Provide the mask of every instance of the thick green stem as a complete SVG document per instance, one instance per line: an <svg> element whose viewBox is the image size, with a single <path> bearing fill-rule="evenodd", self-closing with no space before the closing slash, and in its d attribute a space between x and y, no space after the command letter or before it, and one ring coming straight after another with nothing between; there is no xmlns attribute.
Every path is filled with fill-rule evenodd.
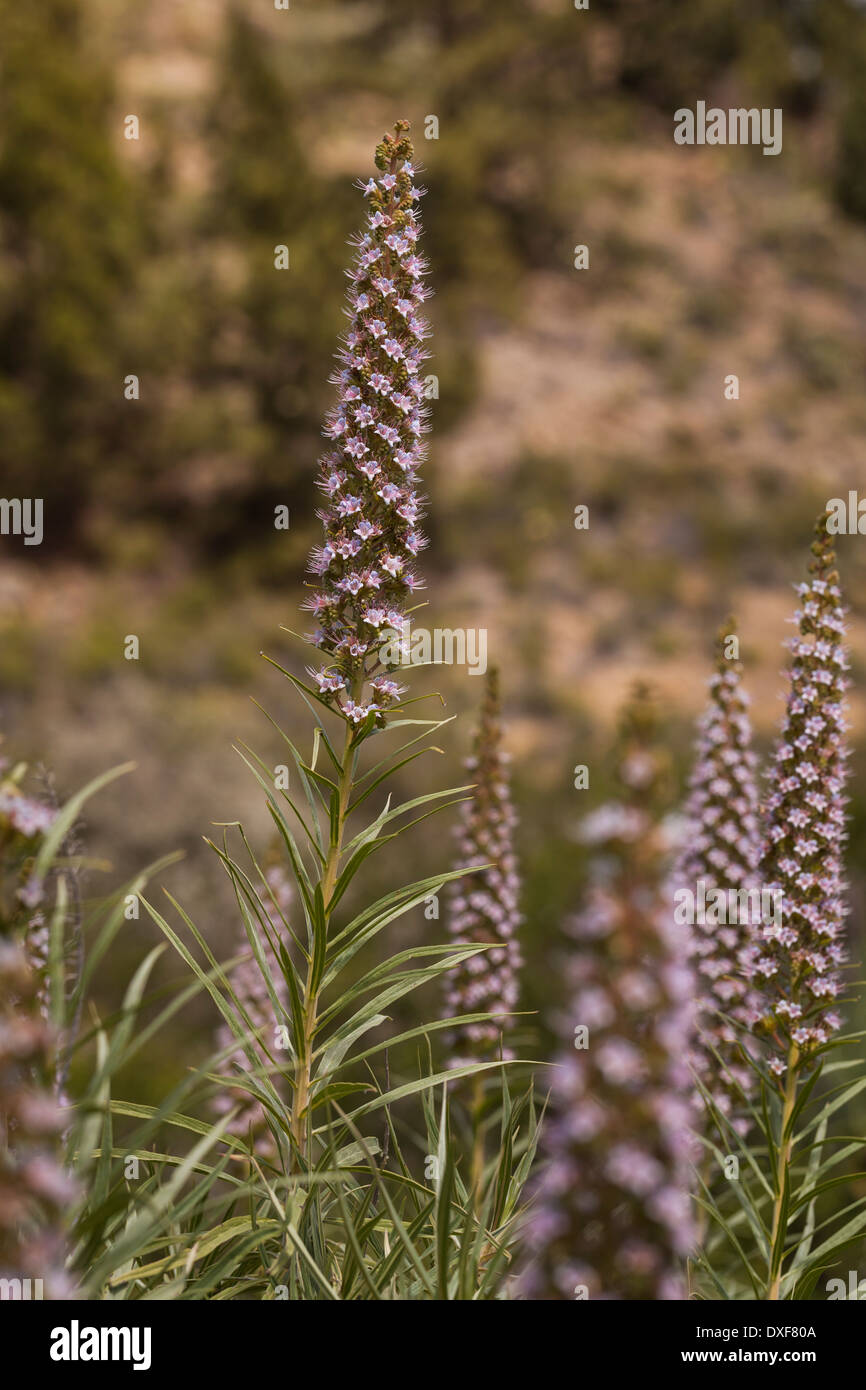
<svg viewBox="0 0 866 1390"><path fill-rule="evenodd" d="M306 1113L310 1097L313 1044L318 1013L319 991L312 986L313 954L311 950L302 1008L302 1049L299 1057L291 1117L291 1132L300 1155L305 1155L307 1126ZM347 723L338 789L338 803L335 831L322 872L321 886L326 922L329 920L329 908L337 880L342 847L346 814L351 793L353 760L352 747L354 732L351 725Z"/></svg>
<svg viewBox="0 0 866 1390"><path fill-rule="evenodd" d="M790 1120L796 1100L798 1048L792 1043L789 1051L787 1067L787 1079L782 1112L777 1161L776 1176L777 1194L775 1198L770 1243L770 1279L767 1295L769 1301L779 1301L783 1273L781 1251L779 1255L777 1268L773 1271L774 1254L779 1238L788 1166L790 1162L793 1139L793 1128L789 1129Z"/></svg>

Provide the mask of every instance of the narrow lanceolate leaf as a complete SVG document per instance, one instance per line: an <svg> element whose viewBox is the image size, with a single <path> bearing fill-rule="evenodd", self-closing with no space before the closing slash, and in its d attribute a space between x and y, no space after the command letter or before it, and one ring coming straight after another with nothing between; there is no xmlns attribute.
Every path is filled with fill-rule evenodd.
<svg viewBox="0 0 866 1390"><path fill-rule="evenodd" d="M112 769L95 778L64 805L46 834L37 854L34 869L34 875L38 880L43 878L80 813L86 801L105 786L135 769L135 763L129 762Z"/></svg>
<svg viewBox="0 0 866 1390"><path fill-rule="evenodd" d="M440 1300L448 1300L450 1287L451 1198L455 1179L453 1156L448 1134L447 1090L443 1087L436 1159L434 1218L436 1233L436 1260L438 1296Z"/></svg>

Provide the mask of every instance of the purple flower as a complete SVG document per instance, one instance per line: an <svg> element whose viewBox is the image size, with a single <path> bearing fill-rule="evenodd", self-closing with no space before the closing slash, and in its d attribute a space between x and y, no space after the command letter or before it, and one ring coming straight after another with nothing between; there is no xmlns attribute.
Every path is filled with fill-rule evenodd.
<svg viewBox="0 0 866 1390"><path fill-rule="evenodd" d="M309 638L325 655L328 684L319 683L324 697L355 723L371 712L381 724L393 696L389 684L379 688L375 702L364 699L366 683L389 670L376 641L370 642L369 626L382 627L381 611L398 630L417 580L404 566L425 544L415 527L423 508L421 496L409 489L425 456L422 437L427 428L416 375L425 355L406 341L407 326L414 322L426 337L426 324L416 316L429 292L422 282L426 267L419 256L407 253L420 234L407 125L401 121L376 149L376 164L382 176L361 185L368 201L367 225L358 240L349 299L352 322L339 358L338 399L326 422L325 434L341 441L340 453L322 457L320 484L329 502L322 514L326 542L312 553L310 570L316 581L318 630ZM363 590L373 587L379 595L382 607L371 608L363 599ZM341 687L329 683L334 669L344 678ZM377 577L359 587L357 575Z"/></svg>
<svg viewBox="0 0 866 1390"><path fill-rule="evenodd" d="M49 831L58 813L52 807L24 795L10 783L0 789L0 819L5 819L23 838L30 839Z"/></svg>
<svg viewBox="0 0 866 1390"><path fill-rule="evenodd" d="M74 1297L72 1283L64 1273L66 1211L79 1195L78 1184L61 1163L59 1146L64 1116L54 1093L57 1038L44 1013L40 982L27 946L26 950L6 936L0 938L0 1113L3 1117L4 1160L0 1166L0 1272L7 1277L42 1279L46 1298Z"/></svg>
<svg viewBox="0 0 866 1390"><path fill-rule="evenodd" d="M837 968L845 959L841 940L847 910L842 860L845 839L845 797L847 656L839 640L846 630L835 556L823 516L818 520L807 582L798 586L802 604L795 617L799 634L792 644L794 658L779 747L796 748L801 755L784 776L778 759L772 766L764 812L763 877L781 890L782 931L765 934L762 956L756 963L764 995L756 1030L793 1063L826 1040L840 1025L839 1014L824 1007L843 989ZM771 1067L779 1075L785 1067L781 1057L773 1057Z"/></svg>
<svg viewBox="0 0 866 1390"><path fill-rule="evenodd" d="M666 766L654 743L654 717L644 694L638 690L626 710L618 766L623 801L593 813L589 834L581 837L593 847L589 888L581 911L567 929L576 941L565 972L572 991L570 1009L559 1021L567 1042L554 1075L551 1114L542 1133L544 1165L526 1227L527 1252L519 1280L520 1291L531 1300L574 1298L576 1284L584 1284L591 1298L652 1300L685 1297L682 1263L695 1238L688 1196L692 1139L689 1129L691 1076L683 1062L693 1043L692 977L686 961L688 941L673 923L666 892L667 831L659 806Z"/></svg>
<svg viewBox="0 0 866 1390"><path fill-rule="evenodd" d="M508 758L502 746L498 672L489 668L473 755L466 762L467 771L476 785L471 798L462 805L458 836L459 852L455 867L463 870L483 865L460 879L450 888L448 930L455 944L484 944L492 948L473 956L447 974L445 988L446 1018L465 1013L489 1012L501 1016L494 1020L461 1027L452 1038L452 1065L498 1056L518 997L518 974L522 961L515 933L522 919L519 910L519 882L512 840L516 821L508 784Z"/></svg>
<svg viewBox="0 0 866 1390"><path fill-rule="evenodd" d="M263 1106L249 1091L230 1086L231 1079L251 1072L250 1049L261 1068L268 1067L273 1056L276 1032L288 1016L288 993L282 969L267 934L259 927L259 937L282 1016L277 1014L263 974L256 959L247 957L235 969L232 975L232 988L249 1021L247 1026L256 1037L245 1047L238 1043L227 1023L223 1022L217 1032L217 1046L222 1051L235 1041L236 1046L222 1061L219 1069L229 1083L214 1097L213 1106L216 1114L224 1114L239 1106L239 1113L228 1123L227 1132L247 1140L251 1136L256 1152L263 1157L274 1156L274 1143ZM285 919L290 909L293 895L290 880L282 866L274 865L265 870L266 883L258 887L258 895L270 928L271 938L281 939L286 933ZM249 952L249 940L243 928L238 943L238 951Z"/></svg>
<svg viewBox="0 0 866 1390"><path fill-rule="evenodd" d="M751 889L757 898L761 844L756 775L747 697L741 687L742 664L726 657L726 644L736 629L730 618L717 638L716 670L710 681L710 700L700 719L695 760L690 778L682 851L671 881L674 890L686 889L697 899L698 891L722 890L735 908L732 922L726 910L727 926L697 921L692 922L691 960L707 983L698 999L696 1050L692 1059L697 1072L717 1107L725 1114L742 1099L738 1082L718 1065L717 1052L727 1068L750 1077L751 1071L742 1068L742 1036L722 1022L717 1011L730 1015L745 1031L754 1019L761 995L743 972L762 943L760 922L753 922L748 908L739 909Z"/></svg>

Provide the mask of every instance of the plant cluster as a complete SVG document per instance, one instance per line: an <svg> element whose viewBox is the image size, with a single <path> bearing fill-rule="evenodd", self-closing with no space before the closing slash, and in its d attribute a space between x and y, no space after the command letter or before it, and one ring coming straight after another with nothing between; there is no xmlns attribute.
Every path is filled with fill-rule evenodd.
<svg viewBox="0 0 866 1390"><path fill-rule="evenodd" d="M796 616L786 714L761 807L740 665L721 640L685 807L685 841L677 851L670 764L653 701L641 686L624 707L614 758L618 794L583 817L577 836L590 862L585 894L563 933L566 1006L547 1020L561 1033L561 1052L548 1070L514 1054L523 920L498 673L488 676L466 784L398 799L393 776L430 754L449 719L418 717L419 697L397 682L382 644L401 629L416 589L425 412L419 386L427 297L414 154L405 121L379 143L349 285L349 329L341 346L318 483L326 498L307 602L321 663L304 677L274 661L310 717L310 739L303 747L272 721L288 753L288 781L245 745L239 751L265 797L275 839L261 856L238 823L211 844L238 905L237 953L226 963L172 894L159 907L146 886L164 864L153 865L111 897L81 906L82 855L72 834L84 801L127 767L105 774L61 807L24 791L26 768L5 771L0 789L0 1044L0 1269L7 1278L44 1278L48 1295L128 1299L809 1298L820 1275L866 1231L866 1197L827 1212L822 1199L844 1182L861 1142L832 1135L829 1121L866 1083L840 1013L845 992L845 625L835 558L822 516ZM215 1051L154 1106L116 1095L122 1069L202 991L215 1005ZM93 972L141 906L188 970L169 1000L146 993L162 944L138 965L117 1012L103 1019L93 1001ZM368 863L427 820L453 808L459 819L455 866L375 892L364 883ZM765 879L779 917L677 922L672 893L683 883L746 894ZM441 1014L406 1027L393 1021L405 999L443 999ZM551 1102L542 1120L535 1105L536 1069ZM390 954L380 944L398 922L406 936Z"/></svg>

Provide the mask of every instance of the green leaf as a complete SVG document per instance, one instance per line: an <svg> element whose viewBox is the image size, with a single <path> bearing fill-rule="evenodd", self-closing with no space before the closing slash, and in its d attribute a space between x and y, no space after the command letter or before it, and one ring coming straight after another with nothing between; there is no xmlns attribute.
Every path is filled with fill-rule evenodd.
<svg viewBox="0 0 866 1390"><path fill-rule="evenodd" d="M133 762L128 762L112 769L95 778L65 803L42 842L34 862L34 876L39 879L44 878L64 840L77 819L85 802L97 792L118 778L134 770L137 765Z"/></svg>
<svg viewBox="0 0 866 1390"><path fill-rule="evenodd" d="M438 1299L447 1301L449 1297L449 1257L451 1214L451 1195L454 1183L454 1167L451 1147L448 1142L448 1120L447 1089L443 1084L443 1089L437 1149L437 1177L435 1185L434 1219L436 1234L436 1266Z"/></svg>

